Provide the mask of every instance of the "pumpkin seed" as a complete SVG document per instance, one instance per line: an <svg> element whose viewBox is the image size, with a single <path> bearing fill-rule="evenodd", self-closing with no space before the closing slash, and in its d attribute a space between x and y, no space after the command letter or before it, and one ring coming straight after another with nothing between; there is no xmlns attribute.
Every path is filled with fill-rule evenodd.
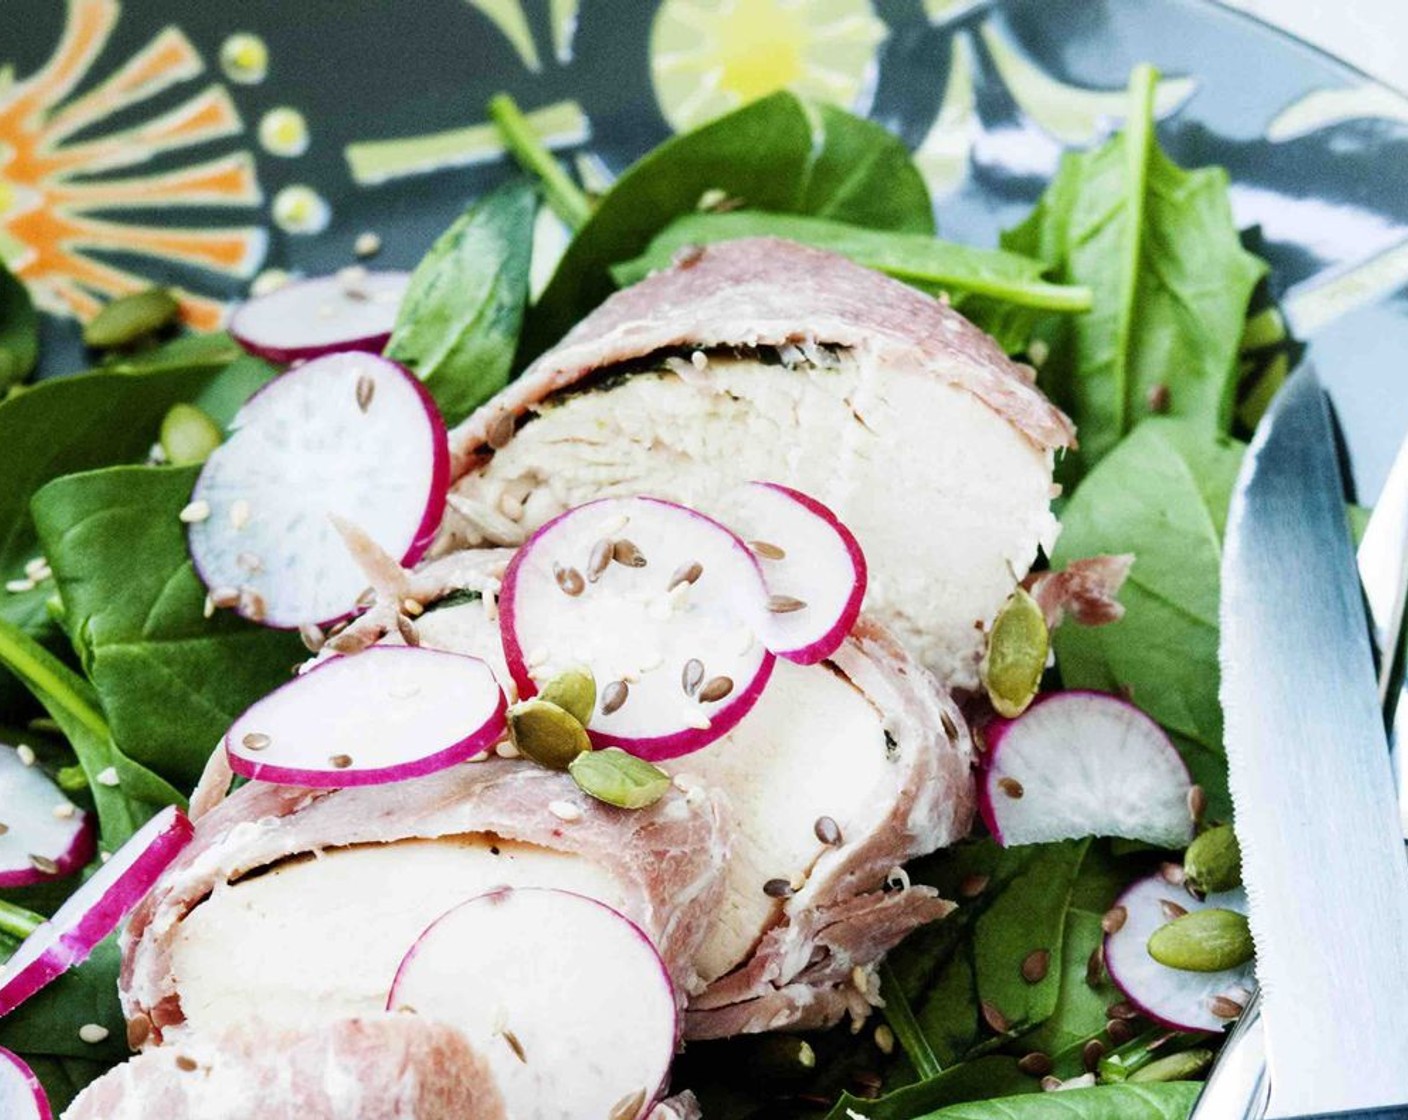
<svg viewBox="0 0 1408 1120"><path fill-rule="evenodd" d="M106 305L83 330L83 342L93 349L112 349L128 347L145 339L175 322L180 313L179 304L172 294L164 288L153 288L145 291L117 298Z"/></svg>
<svg viewBox="0 0 1408 1120"><path fill-rule="evenodd" d="M669 775L651 764L614 746L598 751L587 751L576 756L568 766L569 773L580 788L591 797L618 808L639 809L655 803L667 792L671 783Z"/></svg>
<svg viewBox="0 0 1408 1120"><path fill-rule="evenodd" d="M1198 972L1216 972L1241 966L1251 960L1255 952L1247 918L1240 913L1220 908L1212 908L1185 914L1157 928L1148 939L1148 953L1158 962L1174 969Z"/></svg>
<svg viewBox="0 0 1408 1120"><path fill-rule="evenodd" d="M1128 1082L1164 1082L1196 1079L1210 1068L1214 1057L1213 1051L1206 1049L1192 1049L1159 1058L1129 1075Z"/></svg>
<svg viewBox="0 0 1408 1120"><path fill-rule="evenodd" d="M1027 708L1037 693L1046 664L1049 648L1049 634L1042 611L1032 596L1019 587L999 611L989 635L987 647L980 667L981 679L995 710L1003 717L1014 718Z"/></svg>
<svg viewBox="0 0 1408 1120"><path fill-rule="evenodd" d="M1222 825L1203 832L1188 847L1184 860L1185 881L1191 888L1205 893L1213 893L1230 890L1241 885L1242 877L1240 848L1232 826Z"/></svg>
<svg viewBox="0 0 1408 1120"><path fill-rule="evenodd" d="M560 770L567 769L576 758L592 749L590 741L581 723L571 714L556 703L540 698L534 698L514 705L508 711L508 724L513 744L520 754L545 767Z"/></svg>
<svg viewBox="0 0 1408 1120"><path fill-rule="evenodd" d="M223 432L209 416L197 407L183 402L173 405L164 416L160 427L159 440L167 462L174 466L185 466L203 464L209 456L223 441Z"/></svg>
<svg viewBox="0 0 1408 1120"><path fill-rule="evenodd" d="M594 678L590 671L583 668L566 670L551 679L541 688L538 698L556 705L565 711L584 727L590 720L595 709L596 699L596 687Z"/></svg>

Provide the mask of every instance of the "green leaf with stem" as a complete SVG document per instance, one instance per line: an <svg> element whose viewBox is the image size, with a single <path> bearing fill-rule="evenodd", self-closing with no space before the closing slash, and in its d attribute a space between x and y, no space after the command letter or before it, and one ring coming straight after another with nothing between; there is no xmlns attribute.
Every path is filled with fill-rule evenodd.
<svg viewBox="0 0 1408 1120"><path fill-rule="evenodd" d="M541 182L546 200L553 211L574 231L581 228L591 216L591 204L585 192L575 183L540 139L528 120L511 97L505 93L500 93L489 99L489 112L505 145L522 167Z"/></svg>

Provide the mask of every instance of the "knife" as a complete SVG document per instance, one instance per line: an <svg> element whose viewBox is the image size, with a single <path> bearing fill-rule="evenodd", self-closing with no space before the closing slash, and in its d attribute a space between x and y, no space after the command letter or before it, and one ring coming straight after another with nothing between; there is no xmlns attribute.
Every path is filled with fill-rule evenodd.
<svg viewBox="0 0 1408 1120"><path fill-rule="evenodd" d="M1222 692L1231 787L1249 897L1262 1002L1259 1023L1268 1051L1271 1118L1408 1105L1408 872L1370 649L1343 503L1344 492L1328 405L1314 373L1305 367L1286 384L1251 444L1233 497L1224 556L1221 619Z"/></svg>

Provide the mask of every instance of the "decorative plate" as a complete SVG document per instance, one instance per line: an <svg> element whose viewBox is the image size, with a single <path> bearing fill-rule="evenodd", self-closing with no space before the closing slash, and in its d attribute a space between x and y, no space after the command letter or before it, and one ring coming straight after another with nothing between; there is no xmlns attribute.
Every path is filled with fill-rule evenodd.
<svg viewBox="0 0 1408 1120"><path fill-rule="evenodd" d="M1245 353L1272 390L1304 339L1336 398L1364 495L1376 493L1408 420L1408 394L1396 390L1408 341L1408 99L1269 27L1201 0L557 0L415 0L244 0L238 6L159 0L6 0L0 12L0 254L48 314L44 375L73 371L83 363L74 321L91 317L105 298L158 281L180 287L190 321L212 327L264 269L321 272L350 263L360 234L380 237L379 266L411 266L469 199L512 172L487 122L486 99L506 88L589 187L602 185L664 136L784 85L872 116L905 138L929 181L944 235L987 245L1034 202L1064 146L1091 145L1118 123L1130 66L1150 59L1165 75L1158 102L1161 142L1183 165L1221 164L1230 170L1237 218L1273 265L1278 305L1252 321Z"/></svg>

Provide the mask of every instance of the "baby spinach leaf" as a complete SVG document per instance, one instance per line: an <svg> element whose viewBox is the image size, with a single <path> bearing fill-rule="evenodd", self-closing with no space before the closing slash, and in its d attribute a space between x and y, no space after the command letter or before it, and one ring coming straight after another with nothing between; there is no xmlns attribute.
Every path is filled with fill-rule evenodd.
<svg viewBox="0 0 1408 1120"><path fill-rule="evenodd" d="M205 588L195 573L178 513L188 501L199 469L122 466L65 477L49 484L33 499L34 519L65 604L67 623L110 723L114 740L126 753L182 788L193 787L212 748L242 709L288 679L289 668L307 655L295 634L252 625L228 613L204 618Z"/></svg>
<svg viewBox="0 0 1408 1120"><path fill-rule="evenodd" d="M569 247L546 291L529 314L520 359L531 359L554 342L614 290L608 266L641 254L656 234L677 217L696 211L705 192L713 191L758 210L812 215L866 227L932 234L934 227L929 194L903 143L880 126L828 105L813 106L789 92L779 92L663 143L626 171L600 202Z"/></svg>
<svg viewBox="0 0 1408 1120"><path fill-rule="evenodd" d="M1126 129L1098 150L1068 154L1032 216L1001 239L1005 248L1046 260L1061 283L1087 285L1095 294L1090 315L1047 323L1051 353L1039 372L1043 388L1077 421L1082 447L1065 468L1073 479L1101 460L1142 417L1161 410L1191 419L1208 437L1229 430L1241 343L1251 293L1266 270L1263 262L1243 249L1230 208L1227 173L1219 167L1186 172L1164 155L1155 141L1152 113L1155 72L1141 66L1132 81L1130 118Z"/></svg>
<svg viewBox="0 0 1408 1120"><path fill-rule="evenodd" d="M1080 1045L1104 1031L1107 1019L1106 1008L1122 997L1106 977L1093 989L1087 982L1087 966L1091 952L1102 942L1101 913L1072 909L1066 915L1063 951L1059 959L1053 957L1052 972L1058 974L1059 993L1051 1017L1021 1040L1021 1049L1055 1055Z"/></svg>
<svg viewBox="0 0 1408 1120"><path fill-rule="evenodd" d="M26 286L4 266L4 262L0 259L0 392L23 381L33 370L38 360L39 338L38 317Z"/></svg>
<svg viewBox="0 0 1408 1120"><path fill-rule="evenodd" d="M1203 1085L1194 1081L1146 1084L1121 1084L1069 1090L1058 1093L1041 1093L958 1104L912 1117L911 1120L1186 1120Z"/></svg>
<svg viewBox="0 0 1408 1120"><path fill-rule="evenodd" d="M506 384L520 334L529 285L533 225L537 209L537 194L528 183L510 182L475 203L440 237L414 273L385 355L408 366L423 380L449 425L457 423Z"/></svg>
<svg viewBox="0 0 1408 1120"><path fill-rule="evenodd" d="M122 1060L128 1056L124 1019L118 1000L118 977L121 955L115 934L99 944L87 961L63 974L42 991L0 1019L0 1046L26 1054L64 1058ZM88 1043L79 1038L78 1030L88 1023L107 1028L109 1037L98 1043ZM0 960L8 959L18 947L20 941L0 934Z"/></svg>
<svg viewBox="0 0 1408 1120"><path fill-rule="evenodd" d="M878 1099L864 1099L844 1093L825 1120L850 1120L858 1114L872 1120L910 1120L951 1105L1041 1092L1039 1081L1017 1069L1017 1058L993 1055L974 1059L923 1081L892 1092Z"/></svg>

